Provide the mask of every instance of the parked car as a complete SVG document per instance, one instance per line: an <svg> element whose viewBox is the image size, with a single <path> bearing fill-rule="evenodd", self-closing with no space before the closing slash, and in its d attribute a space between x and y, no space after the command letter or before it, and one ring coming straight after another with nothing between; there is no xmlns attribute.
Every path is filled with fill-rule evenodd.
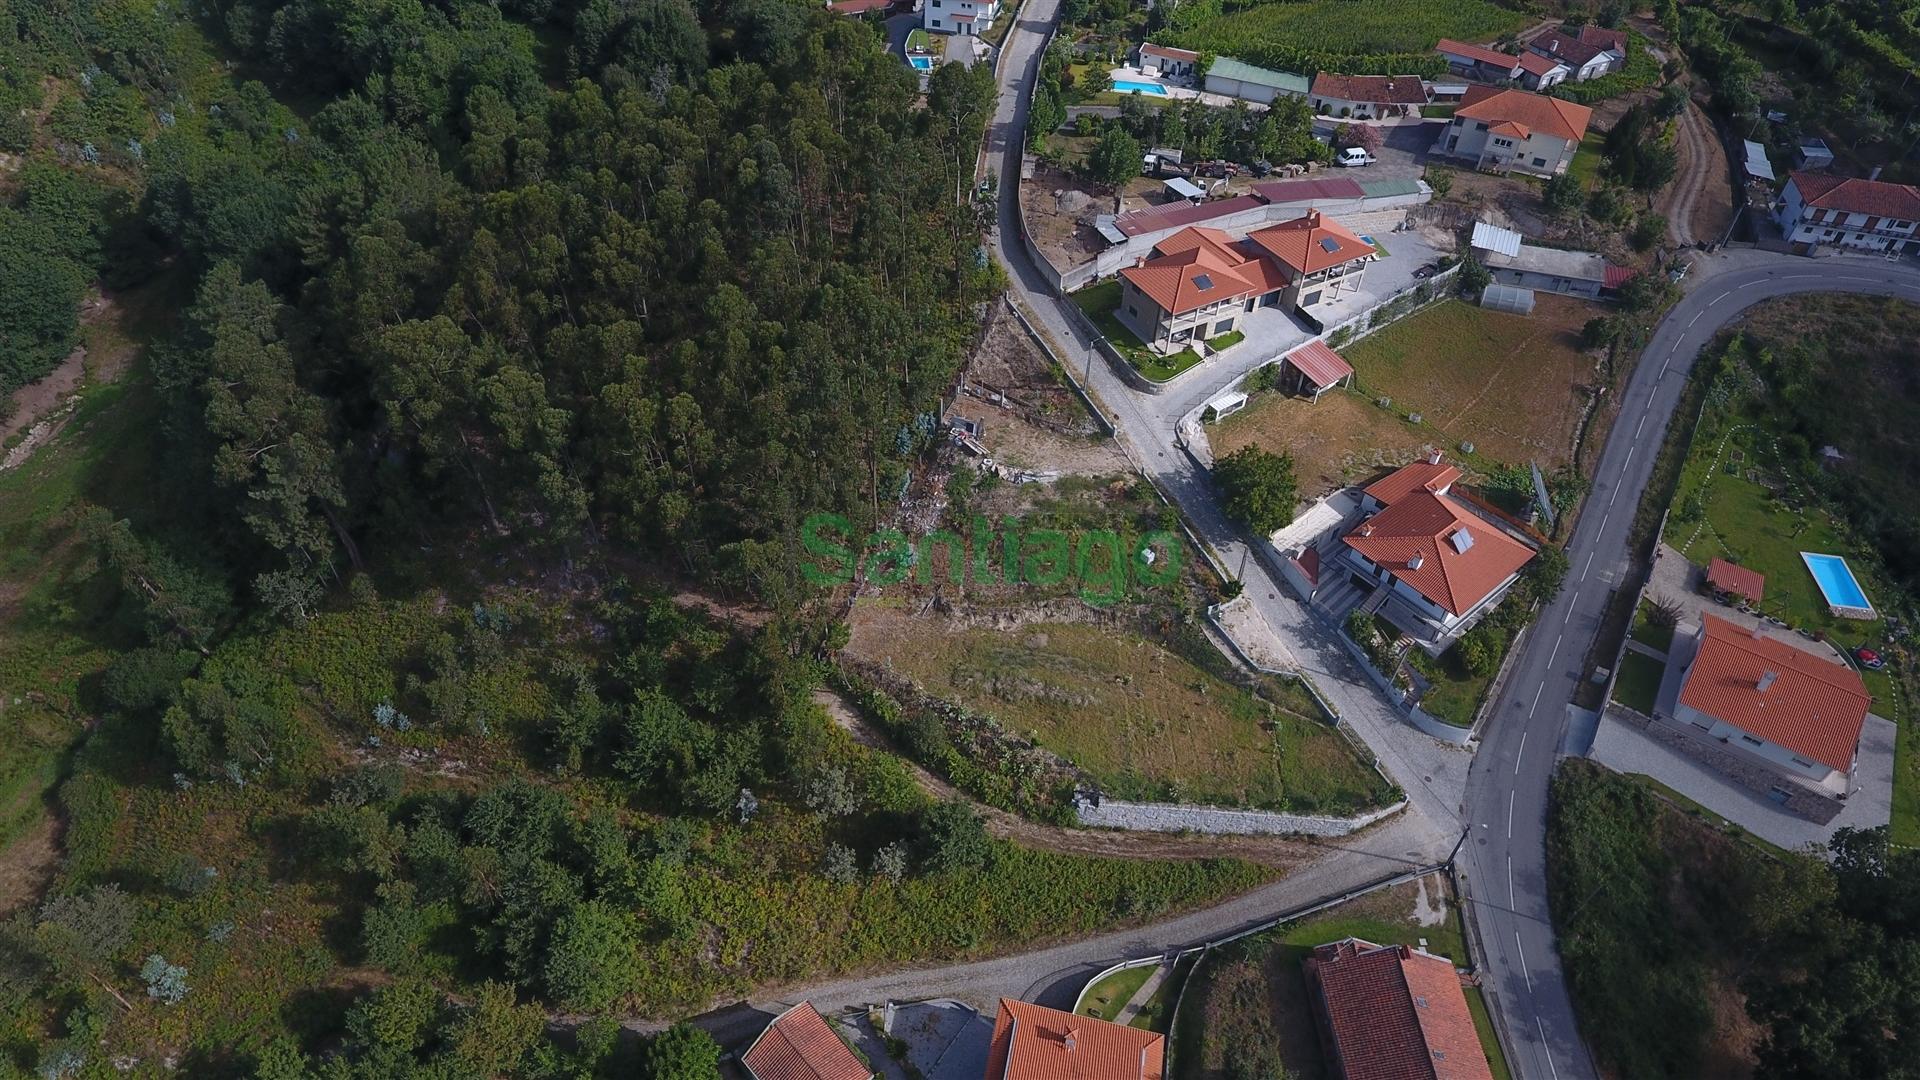
<svg viewBox="0 0 1920 1080"><path fill-rule="evenodd" d="M1339 151L1335 159L1336 164L1343 167L1359 167L1373 164L1377 159L1362 147L1349 147L1343 150Z"/></svg>
<svg viewBox="0 0 1920 1080"><path fill-rule="evenodd" d="M1863 667L1869 670L1882 670L1886 665L1886 660L1877 652L1871 648L1862 647L1855 650L1855 657Z"/></svg>
<svg viewBox="0 0 1920 1080"><path fill-rule="evenodd" d="M1430 262L1419 267L1415 270L1413 276L1418 280L1424 280L1432 276L1439 271L1440 267L1437 262Z"/></svg>

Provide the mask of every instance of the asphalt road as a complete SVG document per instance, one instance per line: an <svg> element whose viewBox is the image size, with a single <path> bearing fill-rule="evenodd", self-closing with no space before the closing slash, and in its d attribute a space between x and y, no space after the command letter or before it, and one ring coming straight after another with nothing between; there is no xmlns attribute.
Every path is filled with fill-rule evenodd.
<svg viewBox="0 0 1920 1080"><path fill-rule="evenodd" d="M1545 878L1545 819L1548 783L1569 723L1568 706L1613 589L1632 586L1627 535L1694 358L1724 325L1761 300L1797 293L1835 291L1896 295L1920 303L1920 269L1861 257L1824 260L1742 251L1700 260L1689 292L1657 328L1627 386L1621 411L1594 472L1594 486L1567 546L1572 564L1567 585L1529 632L1485 731L1468 780L1466 810L1472 838L1461 854L1472 902L1469 908L1486 951L1485 983L1506 1030L1509 1057L1518 1076L1573 1079L1596 1075L1592 1061L1578 1034L1549 918Z"/></svg>

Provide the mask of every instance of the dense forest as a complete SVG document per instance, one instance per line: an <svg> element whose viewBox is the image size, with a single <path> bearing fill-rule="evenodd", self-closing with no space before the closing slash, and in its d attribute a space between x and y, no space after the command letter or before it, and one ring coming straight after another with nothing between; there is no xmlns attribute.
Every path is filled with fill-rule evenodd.
<svg viewBox="0 0 1920 1080"><path fill-rule="evenodd" d="M837 631L797 601L797 522L821 509L864 523L891 512L999 281L981 246L974 164L995 99L990 68L941 67L924 95L872 25L796 0L166 2L0 0L0 387L37 379L71 354L88 294L137 296L159 313L131 374L80 401L74 428L0 483L4 573L28 582L0 611L9 702L0 724L23 753L0 770L9 794L50 789L63 833L46 895L0 920L0 1076L91 1077L143 1071L271 1080L460 1076L714 1078L719 1047L685 1025L643 1042L622 1035L616 1015L670 1019L804 976L967 956L1140 918L1251 886L1267 872L1232 860L1154 863L1033 852L991 837L969 805L934 801L895 757L858 745L817 700ZM710 595L755 601L750 617L696 615L670 592L691 582Z"/></svg>

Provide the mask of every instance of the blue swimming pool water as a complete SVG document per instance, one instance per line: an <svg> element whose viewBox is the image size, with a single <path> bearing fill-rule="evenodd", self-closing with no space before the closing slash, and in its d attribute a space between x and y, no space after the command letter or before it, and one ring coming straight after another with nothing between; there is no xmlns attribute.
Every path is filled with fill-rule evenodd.
<svg viewBox="0 0 1920 1080"><path fill-rule="evenodd" d="M921 56L911 56L908 60L916 70L923 71L931 71L934 65L931 57Z"/></svg>
<svg viewBox="0 0 1920 1080"><path fill-rule="evenodd" d="M1831 607L1864 609L1871 610L1871 605L1844 559L1838 556L1802 552L1802 558Z"/></svg>
<svg viewBox="0 0 1920 1080"><path fill-rule="evenodd" d="M1116 91L1125 92L1141 93L1158 96L1166 96L1168 92L1164 86L1154 83L1149 83L1126 80L1115 80L1112 85Z"/></svg>

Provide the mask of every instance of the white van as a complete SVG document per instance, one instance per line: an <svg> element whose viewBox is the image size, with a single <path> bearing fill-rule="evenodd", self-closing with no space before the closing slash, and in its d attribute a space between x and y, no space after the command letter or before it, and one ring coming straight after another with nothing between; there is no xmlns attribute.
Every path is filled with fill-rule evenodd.
<svg viewBox="0 0 1920 1080"><path fill-rule="evenodd" d="M1369 165L1375 162L1375 157L1361 147L1350 147L1338 152L1335 159L1336 164L1343 167L1357 167Z"/></svg>

